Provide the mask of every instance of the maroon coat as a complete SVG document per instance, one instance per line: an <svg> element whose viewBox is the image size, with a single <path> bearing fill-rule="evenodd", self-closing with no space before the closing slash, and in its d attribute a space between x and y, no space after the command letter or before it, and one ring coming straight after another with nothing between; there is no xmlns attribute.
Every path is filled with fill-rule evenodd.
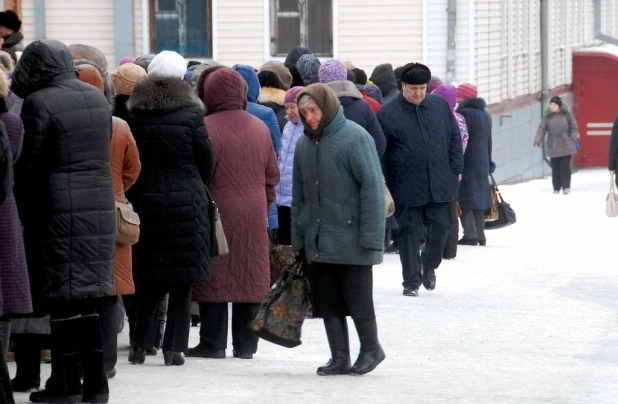
<svg viewBox="0 0 618 404"><path fill-rule="evenodd" d="M279 182L280 174L268 127L259 119L246 112L246 84L237 72L229 68L208 69L198 83L207 112L204 122L215 150L215 171L207 186L219 207L223 226L231 254L211 259L211 279L206 283L194 285L193 300L200 302L230 302L261 303L270 286L269 249L267 226L269 207L275 200L275 187Z"/></svg>
<svg viewBox="0 0 618 404"><path fill-rule="evenodd" d="M22 230L14 196L10 194L4 203L0 205L0 279L3 313L8 316L14 316L31 313L33 309L32 305L28 272L26 261ZM5 112L0 114L0 121L4 124L10 143L14 164L16 163L21 153L24 129L20 117L13 113ZM0 103L6 102L3 98Z"/></svg>

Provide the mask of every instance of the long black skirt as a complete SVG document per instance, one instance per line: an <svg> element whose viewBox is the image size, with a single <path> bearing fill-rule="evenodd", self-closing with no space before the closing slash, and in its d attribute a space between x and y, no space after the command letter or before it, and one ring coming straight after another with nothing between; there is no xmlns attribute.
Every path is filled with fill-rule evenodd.
<svg viewBox="0 0 618 404"><path fill-rule="evenodd" d="M329 318L350 316L359 319L371 319L375 318L373 299L373 275L372 266L313 263L308 268L308 277L310 282L313 311L313 317Z"/></svg>

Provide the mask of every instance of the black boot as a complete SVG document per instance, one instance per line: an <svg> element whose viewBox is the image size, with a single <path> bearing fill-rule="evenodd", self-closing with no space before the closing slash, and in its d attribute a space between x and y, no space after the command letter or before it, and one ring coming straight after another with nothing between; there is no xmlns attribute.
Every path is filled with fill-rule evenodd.
<svg viewBox="0 0 618 404"><path fill-rule="evenodd" d="M133 364L142 364L145 362L146 352L144 348L131 346L129 352L128 360Z"/></svg>
<svg viewBox="0 0 618 404"><path fill-rule="evenodd" d="M80 317L81 341L80 350L82 359L83 371L83 396L82 403L107 403L109 399L109 390L107 378L104 369L101 326L98 314Z"/></svg>
<svg viewBox="0 0 618 404"><path fill-rule="evenodd" d="M180 366L184 365L185 361L185 360L180 352L179 352L168 351L163 353L164 355L164 360L165 366Z"/></svg>
<svg viewBox="0 0 618 404"><path fill-rule="evenodd" d="M50 320L52 354L51 375L47 382L44 390L31 393L30 397L30 401L34 403L53 403L76 404L81 402L82 398L82 388L80 378L80 365L81 355L79 351L81 335L80 330L79 318L64 319Z"/></svg>
<svg viewBox="0 0 618 404"><path fill-rule="evenodd" d="M225 349L214 349L210 347L207 343L201 341L198 345L193 348L189 348L186 356L189 357L207 358L212 359L223 359L226 357L226 353Z"/></svg>
<svg viewBox="0 0 618 404"><path fill-rule="evenodd" d="M13 392L28 392L38 391L40 386L40 367L41 359L40 355L41 349L39 335L29 334L15 336L15 345L14 349L16 369L16 377L11 381Z"/></svg>
<svg viewBox="0 0 618 404"><path fill-rule="evenodd" d="M331 352L331 358L328 363L322 366L317 369L317 374L323 376L350 374L351 362L349 348L349 341L346 317L342 318L334 318L324 319L324 324Z"/></svg>
<svg viewBox="0 0 618 404"><path fill-rule="evenodd" d="M360 352L357 360L351 369L351 374L356 375L362 375L373 371L385 358L385 354L380 345L378 339L376 319L354 319L354 321L359 337L361 344Z"/></svg>

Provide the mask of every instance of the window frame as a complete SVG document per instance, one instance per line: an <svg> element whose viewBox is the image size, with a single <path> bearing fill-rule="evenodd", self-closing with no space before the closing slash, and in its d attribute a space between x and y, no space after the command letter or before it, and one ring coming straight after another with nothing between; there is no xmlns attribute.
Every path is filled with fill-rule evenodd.
<svg viewBox="0 0 618 404"><path fill-rule="evenodd" d="M203 0L207 2L208 16L206 23L206 32L208 33L209 51L209 55L192 56L188 57L184 55L181 55L188 59L209 59L213 58L215 54L213 32L213 23L214 15L213 4L215 0ZM156 0L148 0L149 28L149 52L153 53L156 48Z"/></svg>
<svg viewBox="0 0 618 404"><path fill-rule="evenodd" d="M276 45L278 25L278 14L276 5L279 0L264 0L265 16L266 25L265 28L265 60L284 60L287 55L282 53L278 54L275 52L277 45ZM321 61L338 57L338 38L337 34L338 26L338 0L331 0L331 20L330 25L331 31L330 35L331 39L331 50L330 55L325 55L317 56ZM303 45L302 43L298 46L304 46L310 48L307 44ZM297 14L294 12L281 12L284 13ZM302 41L302 32L301 30L301 43Z"/></svg>

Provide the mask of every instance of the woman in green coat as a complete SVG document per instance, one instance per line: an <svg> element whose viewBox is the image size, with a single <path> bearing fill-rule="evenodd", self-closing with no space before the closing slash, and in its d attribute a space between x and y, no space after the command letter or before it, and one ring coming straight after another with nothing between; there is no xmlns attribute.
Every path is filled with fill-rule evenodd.
<svg viewBox="0 0 618 404"><path fill-rule="evenodd" d="M379 343L372 295L373 287L372 266L382 262L384 225L384 192L381 168L373 139L362 127L346 119L335 93L324 84L313 84L298 94L298 104L305 135L298 140L294 164L292 213L292 242L295 249L305 255L309 264L314 316L323 318L331 352L331 360L316 371L320 375L364 374L372 371L386 357ZM360 354L355 364L351 366L346 315L353 318L361 344Z"/></svg>

